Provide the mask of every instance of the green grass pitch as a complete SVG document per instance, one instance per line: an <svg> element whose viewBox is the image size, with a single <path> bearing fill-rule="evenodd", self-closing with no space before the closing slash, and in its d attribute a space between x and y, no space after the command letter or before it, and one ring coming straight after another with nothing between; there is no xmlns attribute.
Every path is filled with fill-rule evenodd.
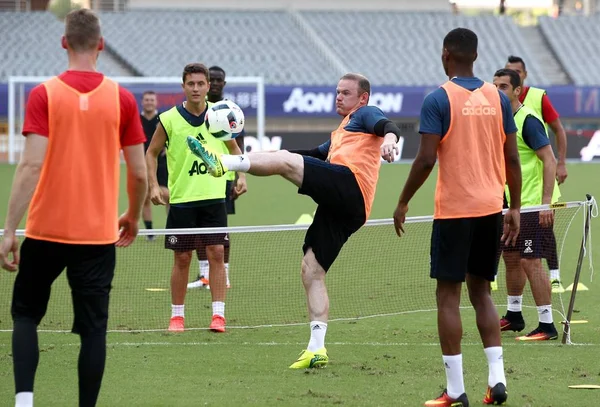
<svg viewBox="0 0 600 407"><path fill-rule="evenodd" d="M418 406L442 390L445 380L437 337L436 316L435 309L434 284L428 277L429 223L410 224L406 238L398 239L390 226L364 228L350 240L327 279L331 297L331 318L326 341L331 361L326 369L305 372L286 369L309 340L303 291L299 276L302 231L232 235L232 285L227 303L227 322L236 326L295 323L299 325L228 330L223 336L200 329L173 336L164 332L170 314L168 286L171 263L170 253L162 249L162 242L148 243L141 238L133 247L120 251L111 307L111 329L124 330L146 328L156 332L130 333L110 333L107 366L99 406L258 406L273 405ZM585 261L581 281L590 290L578 292L574 318L590 322L573 326L573 346L561 346L560 341L528 344L516 343L513 333L504 334L505 358L510 406L593 406L594 392L568 389L569 384L600 384L600 318L597 295L600 285L591 276ZM279 178L249 178L249 193L237 201L237 214L229 218L231 225L293 224L302 214L312 214L316 206L309 198L297 195L294 187ZM35 391L38 406L68 406L77 404L76 364L78 337L69 333L40 333L41 356ZM487 382L487 367L471 309L463 309L465 383L472 405L480 405ZM371 219L390 218L410 167L403 164L383 166ZM583 200L587 192L600 198L600 165L570 164L568 181L561 189L564 201ZM69 330L71 321L68 292L62 280L57 282L48 314L40 329ZM13 392L10 333L0 332L0 405L11 405ZM569 230L560 263L566 287L572 279L581 240L581 218L579 213ZM206 291L191 291L186 301L186 325L200 328L207 326L210 315L210 294ZM433 174L411 202L409 216L432 214L435 178ZM10 329L10 294L14 275L0 273L0 330ZM0 219L4 218L14 167L0 164ZM560 321L561 300L567 305L570 293L553 296L556 322ZM499 289L494 296L500 312L506 310L502 275ZM530 329L536 324L537 312L529 306L523 310ZM154 210L155 228L164 226L164 209L157 206ZM384 313L393 315L360 319L354 318ZM600 232L596 219L591 231ZM167 291L146 291L149 287ZM122 209L126 201L123 187Z"/></svg>

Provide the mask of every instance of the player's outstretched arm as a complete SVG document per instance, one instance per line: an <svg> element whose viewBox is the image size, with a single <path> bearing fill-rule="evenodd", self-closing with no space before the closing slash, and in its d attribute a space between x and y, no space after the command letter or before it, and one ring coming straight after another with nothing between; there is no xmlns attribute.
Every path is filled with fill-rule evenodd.
<svg viewBox="0 0 600 407"><path fill-rule="evenodd" d="M419 150L411 168L409 176L401 193L397 207L394 213L394 222L396 233L400 236L404 233L403 226L408 208L408 204L414 195L427 179L435 165L437 158L437 152L439 144L441 140L440 136L435 134L422 134Z"/></svg>
<svg viewBox="0 0 600 407"><path fill-rule="evenodd" d="M38 184L48 145L48 138L37 134L30 133L26 138L25 147L20 161L17 167L13 183L9 200L7 216L5 221L3 241L0 247L0 266L9 271L16 271L19 259L18 256L18 243L16 239L16 230L24 215L36 189ZM11 252L14 259L8 259Z"/></svg>
<svg viewBox="0 0 600 407"><path fill-rule="evenodd" d="M157 158L164 150L167 139L167 135L162 123L159 122L154 133L150 144L146 152L145 161L147 172L148 187L151 201L155 205L166 205L167 203L164 199L157 178Z"/></svg>

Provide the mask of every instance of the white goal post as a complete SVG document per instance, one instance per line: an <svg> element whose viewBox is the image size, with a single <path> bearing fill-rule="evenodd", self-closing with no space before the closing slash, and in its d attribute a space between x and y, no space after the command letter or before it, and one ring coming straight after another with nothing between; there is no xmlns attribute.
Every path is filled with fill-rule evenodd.
<svg viewBox="0 0 600 407"><path fill-rule="evenodd" d="M8 76L8 163L15 164L18 160L24 144L23 140L19 140L24 118L26 99L26 86L36 85L49 79L52 77L14 76ZM256 136L261 146L265 135L265 86L263 77L239 77L231 76L226 78L228 86L225 91L226 96L236 86L253 86L256 90L256 99L255 103L256 115ZM127 87L127 85L177 85L181 85L181 77L110 77L109 78ZM232 96L233 101L239 104ZM244 106L240 106L244 111ZM152 90L149 86L148 90Z"/></svg>

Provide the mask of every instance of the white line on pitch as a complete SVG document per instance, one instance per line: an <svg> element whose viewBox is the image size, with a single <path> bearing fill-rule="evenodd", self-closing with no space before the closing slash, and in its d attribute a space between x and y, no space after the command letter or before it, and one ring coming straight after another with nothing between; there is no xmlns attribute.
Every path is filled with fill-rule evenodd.
<svg viewBox="0 0 600 407"><path fill-rule="evenodd" d="M112 343L108 342L106 347L129 347L152 346L304 346L306 342L298 342L294 343L290 342L118 342ZM360 346L383 347L404 347L411 346L438 347L440 343L392 343L370 342L355 343L351 342L328 342L327 346ZM518 343L504 342L502 347L522 346L556 346L557 342ZM80 346L80 343L66 343L64 344L40 344L41 347ZM569 346L587 346L591 347L600 346L598 343L576 343ZM463 346L482 346L482 344L477 342L462 343ZM0 347L8 347L10 344L0 344Z"/></svg>

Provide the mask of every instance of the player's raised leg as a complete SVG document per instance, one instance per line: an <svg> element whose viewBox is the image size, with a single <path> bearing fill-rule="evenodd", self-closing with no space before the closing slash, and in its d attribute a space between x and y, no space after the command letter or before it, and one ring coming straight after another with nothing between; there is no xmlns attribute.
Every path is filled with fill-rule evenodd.
<svg viewBox="0 0 600 407"><path fill-rule="evenodd" d="M280 175L299 187L302 185L304 166L304 161L301 155L288 152L284 150L273 152L266 152L252 153L241 155L230 155L214 153L205 148L201 142L192 137L188 137L187 141L192 153L201 159L205 164L213 176L219 177L223 175L228 171L243 172L258 176L263 176Z"/></svg>

